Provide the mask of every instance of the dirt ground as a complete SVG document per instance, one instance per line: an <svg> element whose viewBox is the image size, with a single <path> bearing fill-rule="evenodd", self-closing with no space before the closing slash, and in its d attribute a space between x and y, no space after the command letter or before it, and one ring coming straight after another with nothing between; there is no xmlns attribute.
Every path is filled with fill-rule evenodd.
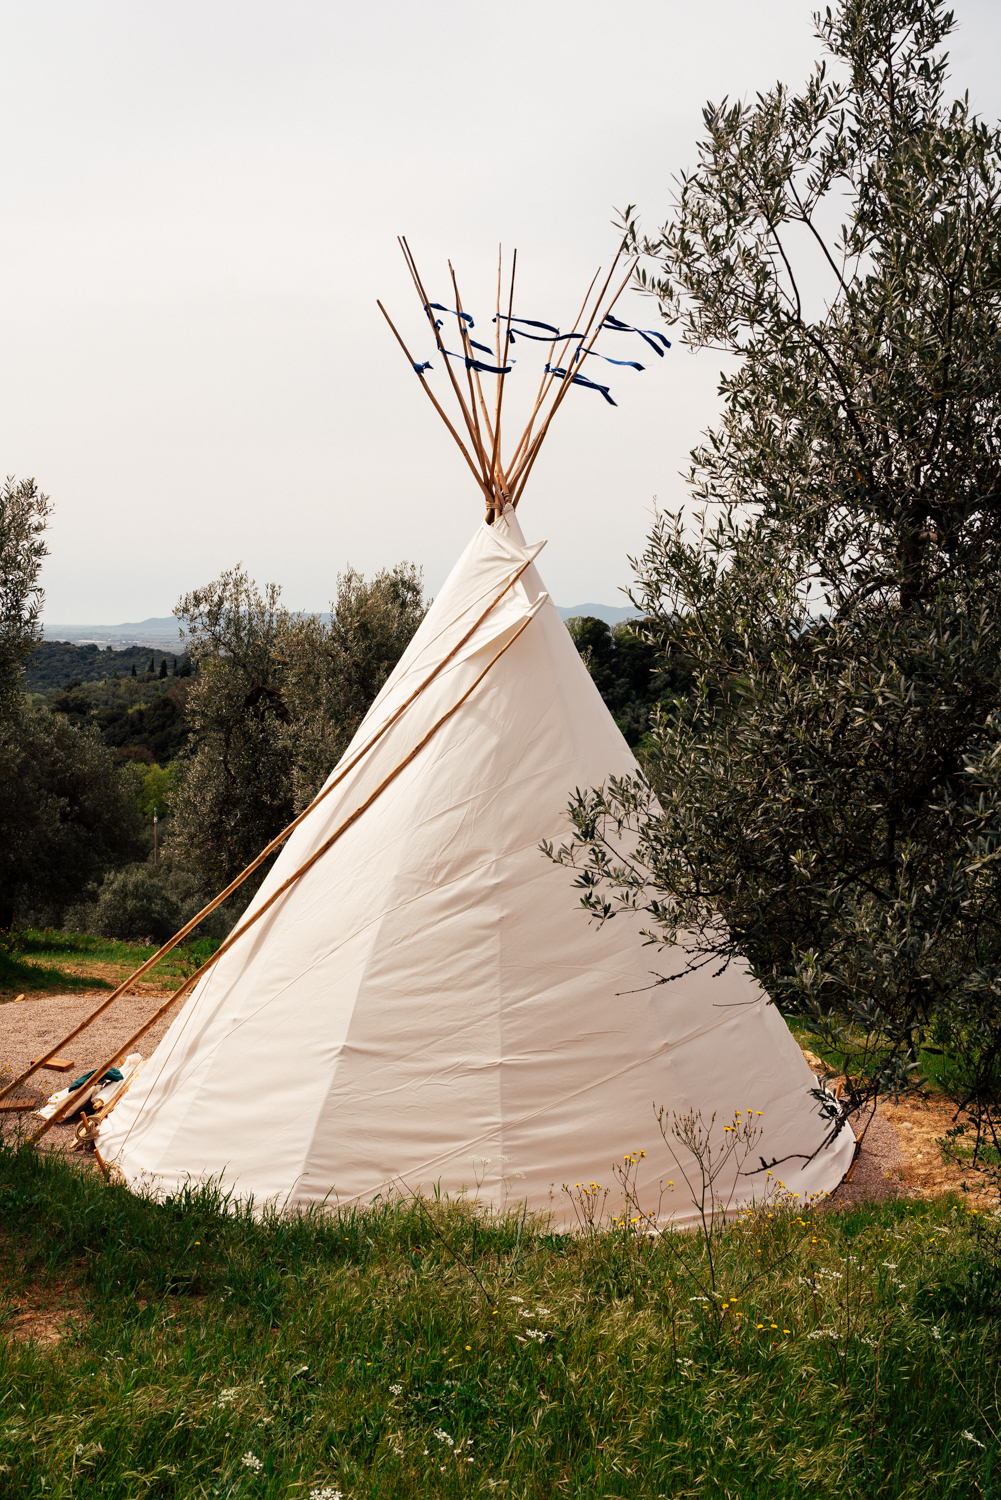
<svg viewBox="0 0 1001 1500"><path fill-rule="evenodd" d="M77 1278L63 1275L36 1276L27 1286L9 1284L0 1272L0 1304L6 1303L4 1310L4 1335L45 1348L55 1346L70 1329L86 1323L87 1315Z"/></svg>
<svg viewBox="0 0 1001 1500"><path fill-rule="evenodd" d="M51 996L0 1005L0 1072L8 1074L7 1082L20 1075L33 1059L47 1052L99 1006L103 996L91 994ZM75 1064L72 1070L62 1071L42 1068L28 1080L16 1098L43 1104L51 1094L66 1087L80 1074L105 1063L114 1052L119 1051L161 1005L164 995L142 993L121 997L79 1037L59 1052ZM175 1012L169 1012L134 1047L147 1058L166 1031ZM0 1127L9 1135L24 1127L33 1128L41 1122L27 1113L0 1113ZM52 1126L43 1141L49 1149L67 1145L72 1138L75 1123Z"/></svg>
<svg viewBox="0 0 1001 1500"><path fill-rule="evenodd" d="M899 1100L899 1104L881 1100L874 1114L850 1117L850 1124L862 1144L848 1175L830 1197L831 1207L844 1208L859 1202L888 1197L930 1198L951 1190L961 1194L973 1208L995 1203L980 1172L944 1159L940 1143L957 1122L954 1107L944 1097L930 1093ZM804 1052L808 1062L820 1072L820 1063L813 1053Z"/></svg>

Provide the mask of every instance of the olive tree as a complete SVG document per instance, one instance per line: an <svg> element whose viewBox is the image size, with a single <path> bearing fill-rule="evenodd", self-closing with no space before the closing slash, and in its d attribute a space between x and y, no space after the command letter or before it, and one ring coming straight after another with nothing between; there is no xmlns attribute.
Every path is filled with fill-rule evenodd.
<svg viewBox="0 0 1001 1500"><path fill-rule="evenodd" d="M683 639L696 687L660 717L643 775L581 794L570 809L575 834L553 857L578 865L583 904L600 920L639 910L651 943L672 945L682 967L742 958L787 1015L800 1018L842 1059L854 1104L905 1082L924 1048L948 1050L955 1097L996 1122L1001 1080L1001 566L1001 137L962 101L947 101L944 40L954 22L939 0L848 0L814 19L824 58L800 93L781 85L748 101L707 105L696 168L678 181L671 217L657 235L643 236L630 209L626 232L644 259L637 278L691 348L725 352L721 420L691 455L693 511L660 514L638 560L635 600L653 639Z"/></svg>
<svg viewBox="0 0 1001 1500"><path fill-rule="evenodd" d="M322 786L418 626L425 610L419 571L405 562L367 581L351 569L341 576L329 619L287 611L274 584L262 590L239 567L182 598L175 611L185 626L189 656L197 666L185 707L193 738L189 755L181 761L166 844L167 858L200 875L206 891L224 886L302 810ZM263 873L246 884L248 898L262 878Z"/></svg>
<svg viewBox="0 0 1001 1500"><path fill-rule="evenodd" d="M48 497L40 493L34 479L17 481L9 476L0 491L0 719L7 720L21 711L23 693L21 677L28 658L40 639L40 615L44 595L39 582L42 561L48 550L44 535L51 506Z"/></svg>

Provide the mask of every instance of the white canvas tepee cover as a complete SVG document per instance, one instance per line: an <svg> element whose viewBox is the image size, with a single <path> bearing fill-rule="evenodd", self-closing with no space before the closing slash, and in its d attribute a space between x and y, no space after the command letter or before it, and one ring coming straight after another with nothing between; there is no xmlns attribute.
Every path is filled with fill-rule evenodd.
<svg viewBox="0 0 1001 1500"><path fill-rule="evenodd" d="M658 1178L678 1176L659 1139L651 1103L730 1119L735 1108L761 1110L763 1151L787 1187L803 1195L832 1190L850 1165L854 1142L848 1129L809 1163L825 1132L810 1092L814 1078L782 1019L749 978L734 966L716 980L708 972L651 987L666 957L643 945L638 920L623 915L595 930L579 906L571 875L539 854L540 840L563 840L570 794L635 769L635 763L531 565L457 654L339 786L292 835L251 907L251 913L404 759L527 618L527 626L462 706L348 831L199 983L142 1073L101 1129L100 1150L132 1183L167 1189L216 1177L240 1196L289 1204L366 1202L389 1185L454 1192L480 1178L479 1201L568 1211L561 1184L610 1179L610 1163L636 1147L649 1152L642 1166L655 1202ZM510 509L493 526L481 525L358 732L351 753L373 736L532 556ZM682 1182L665 1198L664 1211L685 1222L693 1207ZM764 1174L740 1179L735 1202L761 1198Z"/></svg>

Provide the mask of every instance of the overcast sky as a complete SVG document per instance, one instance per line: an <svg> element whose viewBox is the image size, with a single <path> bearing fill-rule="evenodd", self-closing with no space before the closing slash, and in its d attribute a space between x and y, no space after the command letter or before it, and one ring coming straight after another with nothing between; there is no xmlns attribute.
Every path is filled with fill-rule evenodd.
<svg viewBox="0 0 1001 1500"><path fill-rule="evenodd" d="M374 307L379 295L427 358L421 316L394 239L405 232L439 301L448 301L445 257L454 259L466 305L490 318L498 241L519 249L518 313L568 323L593 272L614 250L613 209L635 201L650 228L666 215L672 174L692 163L703 101L804 80L816 53L807 0L635 0L628 6L585 0L375 0L347 5L341 0L24 0L0 5L4 87L0 190L6 222L0 246L2 464L7 473L35 476L57 505L45 575L48 622L115 623L169 613L179 594L241 560L258 580L279 582L291 607L324 609L346 564L368 572L409 557L435 592L482 514L478 493ZM653 501L681 502L684 456L713 417L718 360L675 349L639 374L606 366L619 408L577 389L563 407L518 514L530 539L550 538L540 566L557 603L620 602L630 554L641 546ZM992 120L1001 112L1001 9L996 0L958 0L952 81ZM651 324L655 308L634 297L622 315Z"/></svg>

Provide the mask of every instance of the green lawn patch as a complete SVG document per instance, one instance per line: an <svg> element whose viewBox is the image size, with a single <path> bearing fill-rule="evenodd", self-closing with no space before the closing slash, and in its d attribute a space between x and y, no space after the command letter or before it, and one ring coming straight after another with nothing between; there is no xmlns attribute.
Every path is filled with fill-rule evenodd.
<svg viewBox="0 0 1001 1500"><path fill-rule="evenodd" d="M127 942L88 934L70 933L55 929L21 929L8 934L0 934L0 994L9 996L17 990L57 993L108 987L121 981L156 953L158 946ZM168 955L145 978L166 988L174 988L220 946L217 940L203 938L181 946Z"/></svg>
<svg viewBox="0 0 1001 1500"><path fill-rule="evenodd" d="M731 1496L733 1500L994 1495L1001 1276L995 1226L954 1201L918 1205L895 1201L841 1215L763 1209L725 1230L715 1299L707 1294L701 1241L686 1234L652 1240L621 1229L568 1237L518 1215L487 1215L467 1201L380 1200L364 1210L252 1217L205 1188L155 1204L67 1163L21 1148L0 1152L0 1200L9 1327L48 1297L71 1308L60 1343L47 1348L20 1337L0 1337L0 1496L129 1500L139 1497L303 1497L342 1492L346 1500L500 1495L525 1500Z"/></svg>

